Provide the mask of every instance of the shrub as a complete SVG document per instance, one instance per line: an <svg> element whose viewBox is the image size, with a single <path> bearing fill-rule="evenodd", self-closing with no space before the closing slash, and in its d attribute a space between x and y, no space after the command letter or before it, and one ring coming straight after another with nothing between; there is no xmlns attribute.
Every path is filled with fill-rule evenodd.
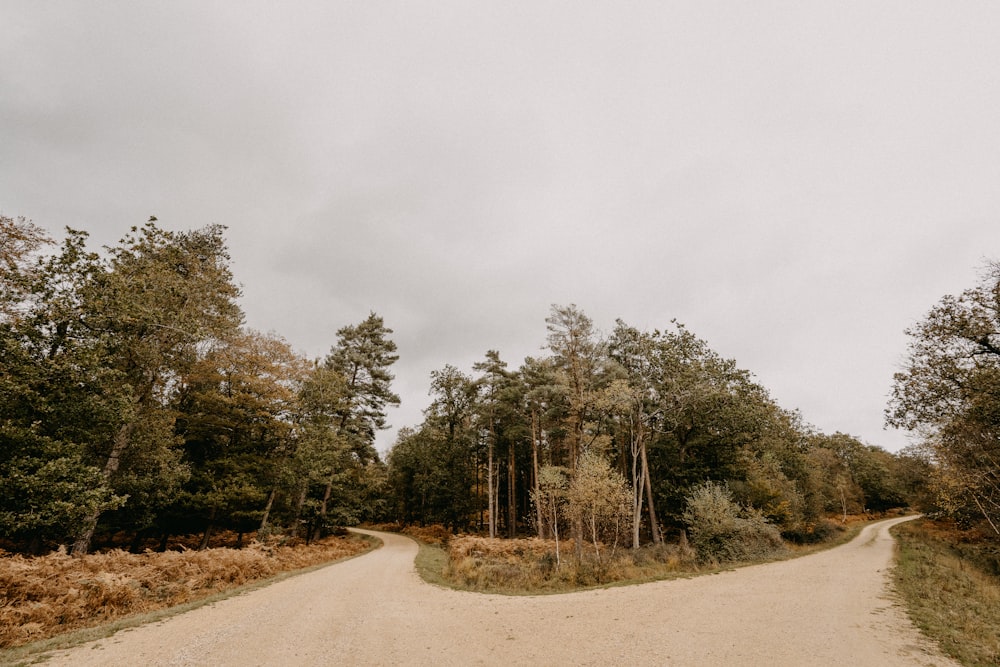
<svg viewBox="0 0 1000 667"><path fill-rule="evenodd" d="M721 563L756 560L766 558L783 549L780 532L777 527L769 523L760 511L749 507L744 508L735 503L727 486L712 482L707 482L698 486L686 497L687 507L682 516L690 534L691 544L702 562Z"/></svg>
<svg viewBox="0 0 1000 667"><path fill-rule="evenodd" d="M611 558L615 553L618 544L630 531L632 516L632 494L624 477L618 472L601 456L588 452L581 456L577 469L566 490L566 513L571 520L580 522L594 548L595 561L598 566L602 565L601 543L611 543Z"/></svg>
<svg viewBox="0 0 1000 667"><path fill-rule="evenodd" d="M843 533L846 529L843 524L829 519L822 519L816 522L802 523L791 529L782 532L782 536L786 539L797 544L816 544L833 539L839 533Z"/></svg>

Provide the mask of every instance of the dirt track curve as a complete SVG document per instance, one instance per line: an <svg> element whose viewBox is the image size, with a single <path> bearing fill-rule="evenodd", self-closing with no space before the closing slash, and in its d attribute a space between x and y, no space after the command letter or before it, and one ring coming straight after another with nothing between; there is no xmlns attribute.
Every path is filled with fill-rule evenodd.
<svg viewBox="0 0 1000 667"><path fill-rule="evenodd" d="M258 665L813 665L887 666L892 665L953 665L924 640L891 599L886 583L894 549L888 527L905 519L893 519L870 525L850 544L810 556L689 579L552 596L512 597L451 591L424 584L414 572L415 542L397 535L378 533L385 546L368 554L96 642L53 654L47 665L171 665L241 666Z"/></svg>

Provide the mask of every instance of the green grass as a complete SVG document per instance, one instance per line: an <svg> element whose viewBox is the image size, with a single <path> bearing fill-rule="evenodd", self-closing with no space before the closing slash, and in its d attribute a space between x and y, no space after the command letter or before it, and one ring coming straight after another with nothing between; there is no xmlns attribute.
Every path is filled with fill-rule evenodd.
<svg viewBox="0 0 1000 667"><path fill-rule="evenodd" d="M419 575L425 582L442 587L453 587L444 575L448 559L447 555L441 546L428 544L415 539L419 546L419 550L415 560L415 566Z"/></svg>
<svg viewBox="0 0 1000 667"><path fill-rule="evenodd" d="M984 542L977 543L961 542L957 531L944 531L925 519L898 525L893 530L899 545L898 564L894 572L896 590L903 600L914 623L947 654L967 666L995 666L1000 664L1000 577L997 572L997 545Z"/></svg>

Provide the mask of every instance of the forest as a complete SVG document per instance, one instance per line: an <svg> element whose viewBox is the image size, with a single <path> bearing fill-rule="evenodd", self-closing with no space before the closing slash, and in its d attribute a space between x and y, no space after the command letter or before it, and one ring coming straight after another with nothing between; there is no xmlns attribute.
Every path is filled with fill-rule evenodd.
<svg viewBox="0 0 1000 667"><path fill-rule="evenodd" d="M946 297L911 334L911 348L886 412L887 423L923 434L923 443L894 454L844 433L818 433L797 412L779 406L751 374L676 321L646 332L620 320L604 335L576 305L555 305L538 330L545 354L511 365L491 349L468 372L447 364L429 377L430 402L421 424L403 429L385 457L375 449L375 434L386 427L386 409L400 402L392 387L396 349L391 330L377 313L339 329L325 358L306 359L279 336L246 328L222 226L173 233L150 222L133 229L111 248L90 249L86 232L68 229L60 241L26 219L0 218L0 548L36 555L63 547L78 555L112 544L138 550L164 548L170 535L198 535L203 547L222 529L243 536L277 535L310 540L357 523L443 524L450 532L509 538L535 536L603 547L637 548L687 536L718 547L725 531L802 543L823 540L830 518L910 507L997 529L1000 495L1000 269L992 264L981 285L958 297Z"/></svg>

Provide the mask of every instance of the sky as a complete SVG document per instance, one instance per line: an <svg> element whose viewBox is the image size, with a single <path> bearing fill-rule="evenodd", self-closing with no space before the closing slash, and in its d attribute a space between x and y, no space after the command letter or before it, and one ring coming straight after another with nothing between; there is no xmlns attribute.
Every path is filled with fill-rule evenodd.
<svg viewBox="0 0 1000 667"><path fill-rule="evenodd" d="M845 432L895 452L910 442L904 433L883 428L883 410L908 346L904 330L918 322L941 297L975 286L987 261L1000 257L1000 5L994 2L543 2L219 2L90 2L3 0L0 11L0 215L26 217L57 235L67 226L88 231L95 247L114 243L154 214L163 228L184 230L223 224L249 327L279 334L309 358L326 355L340 328L379 313L398 344L395 387L402 399L378 445L388 449L399 426L417 426L428 403L429 373L449 363L466 372L492 348L515 369L525 357L545 355L545 320L553 304L576 304L607 334L618 317L640 329L666 328L676 318L723 356L750 370L778 403L825 433Z"/></svg>

